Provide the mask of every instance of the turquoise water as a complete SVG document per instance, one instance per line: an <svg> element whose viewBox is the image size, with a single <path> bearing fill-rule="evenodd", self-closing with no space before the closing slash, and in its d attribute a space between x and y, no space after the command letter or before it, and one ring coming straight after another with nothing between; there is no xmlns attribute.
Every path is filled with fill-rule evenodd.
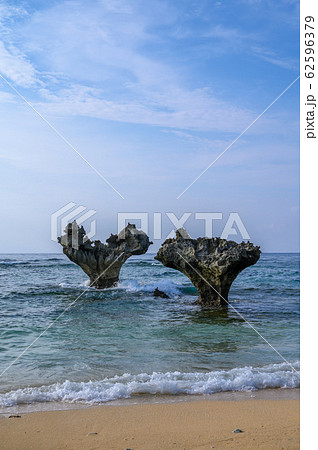
<svg viewBox="0 0 318 450"><path fill-rule="evenodd" d="M154 259L152 253L141 256L130 258L123 267L118 287L101 291L89 288L78 300L15 364L0 377L0 406L42 402L101 402L143 394L151 395L170 394L205 394L223 391L259 389L270 387L298 387L300 378L265 341L231 308L226 312L203 310L195 304L196 291L187 278L178 272L164 267ZM87 288L87 276L63 255L24 254L20 255L0 255L0 373ZM231 288L229 299L238 312L298 370L299 364L299 254L262 254L259 262L241 273ZM166 292L170 299L155 298L151 295L156 287Z"/></svg>

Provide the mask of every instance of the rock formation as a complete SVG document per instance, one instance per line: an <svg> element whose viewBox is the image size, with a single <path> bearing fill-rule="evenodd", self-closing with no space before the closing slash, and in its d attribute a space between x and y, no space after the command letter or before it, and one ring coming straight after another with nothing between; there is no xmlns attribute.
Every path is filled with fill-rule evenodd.
<svg viewBox="0 0 318 450"><path fill-rule="evenodd" d="M164 292L158 289L158 287L157 287L154 292L153 295L155 297L159 297L169 299L170 297Z"/></svg>
<svg viewBox="0 0 318 450"><path fill-rule="evenodd" d="M205 238L191 239L187 232L183 229L176 230L176 238L172 239L167 239L162 245L154 259L161 262L164 266L178 270L187 276L191 281L198 291L199 295L198 302L204 306L222 307L227 305L228 295L231 285L239 273L245 268L254 264L258 261L261 252L259 248L248 242L243 242L239 244L233 241L229 241L219 238Z"/></svg>
<svg viewBox="0 0 318 450"><path fill-rule="evenodd" d="M114 286L118 281L121 267L130 256L145 254L151 243L146 233L137 229L134 224L129 224L118 234L112 235L106 240L107 244L103 244L98 240L91 242L86 236L84 228L77 225L76 221L66 226L64 235L58 238L58 242L62 245L64 254L73 262L80 266L90 279L90 285L98 289L108 288Z"/></svg>

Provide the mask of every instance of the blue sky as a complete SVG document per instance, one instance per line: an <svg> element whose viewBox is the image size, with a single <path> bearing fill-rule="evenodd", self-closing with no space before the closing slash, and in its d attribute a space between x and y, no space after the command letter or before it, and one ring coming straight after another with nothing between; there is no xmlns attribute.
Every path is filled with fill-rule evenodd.
<svg viewBox="0 0 318 450"><path fill-rule="evenodd" d="M97 237L103 240L111 232L117 231L117 212L173 212L178 216L185 212L222 212L225 219L216 225L215 234L220 234L230 212L238 212L254 242L265 251L299 251L299 80L180 198L176 197L299 75L299 20L298 1L284 0L189 1L99 0L95 1L0 1L0 72L125 198L119 196L23 102L10 87L0 80L0 140L2 213L0 235L0 252L59 252L59 245L50 241L50 214L71 201L97 211ZM194 237L205 234L203 222L190 219L186 226ZM162 226L167 234L172 226L167 219Z"/></svg>

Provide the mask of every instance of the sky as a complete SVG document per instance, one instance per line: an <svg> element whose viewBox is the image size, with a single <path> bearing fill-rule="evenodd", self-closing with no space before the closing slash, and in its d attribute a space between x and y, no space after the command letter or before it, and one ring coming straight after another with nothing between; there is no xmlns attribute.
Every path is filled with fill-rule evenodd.
<svg viewBox="0 0 318 450"><path fill-rule="evenodd" d="M21 1L0 1L0 173L1 196L0 253L61 252L59 245L51 239L51 215L72 201L77 206L96 211L96 238L103 240L117 230L117 213L149 213L149 236L153 240L153 212L162 214L162 235L149 250L154 252L174 227L166 213L173 213L178 219L186 212L190 214L185 226L192 237L205 236L204 221L195 219L195 213L222 213L222 219L213 221L213 236L220 236L232 212L238 213L252 241L265 252L299 252L299 79L259 119L254 121L299 76L299 4L293 0L197 0L165 0ZM248 130L200 177L201 173L249 126ZM243 239L237 225L229 238L239 242ZM83 225L89 230L91 218ZM184 191L198 177L197 181Z"/></svg>

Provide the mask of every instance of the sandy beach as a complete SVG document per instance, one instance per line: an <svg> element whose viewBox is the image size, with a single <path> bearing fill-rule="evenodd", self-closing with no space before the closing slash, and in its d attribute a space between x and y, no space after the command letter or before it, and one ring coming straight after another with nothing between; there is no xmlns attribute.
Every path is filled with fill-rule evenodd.
<svg viewBox="0 0 318 450"><path fill-rule="evenodd" d="M0 440L2 449L134 449L208 449L212 448L261 449L299 449L299 401L293 394L292 398L278 400L257 398L242 399L237 401L219 400L201 400L170 403L148 403L124 405L110 405L73 410L19 413L20 417L0 416ZM239 428L242 433L232 433Z"/></svg>

